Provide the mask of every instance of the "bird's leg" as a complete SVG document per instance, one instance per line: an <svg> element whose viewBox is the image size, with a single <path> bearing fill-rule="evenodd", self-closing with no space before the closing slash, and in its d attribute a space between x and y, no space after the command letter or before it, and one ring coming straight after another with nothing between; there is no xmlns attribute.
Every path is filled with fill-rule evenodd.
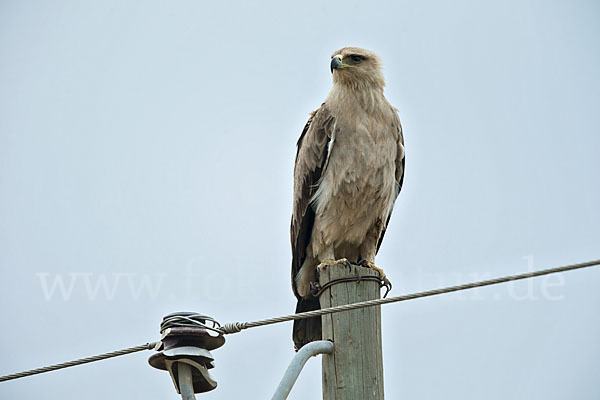
<svg viewBox="0 0 600 400"><path fill-rule="evenodd" d="M385 298L392 287L391 281L387 277L383 270L375 265L374 261L377 250L377 246L383 227L382 220L377 220L370 230L369 229L359 249L360 257L364 257L358 261L358 264L365 267L370 268L378 272L383 282L382 286L386 286Z"/></svg>
<svg viewBox="0 0 600 400"><path fill-rule="evenodd" d="M323 246L318 253L317 257L321 262L317 266L317 271L324 267L330 266L343 263L350 267L351 265L350 261L345 258L336 259L334 251L333 246Z"/></svg>

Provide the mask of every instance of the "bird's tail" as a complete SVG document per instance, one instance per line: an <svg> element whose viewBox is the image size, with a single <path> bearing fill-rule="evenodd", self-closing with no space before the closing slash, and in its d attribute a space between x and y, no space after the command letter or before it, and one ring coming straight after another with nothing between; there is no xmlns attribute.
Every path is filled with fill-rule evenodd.
<svg viewBox="0 0 600 400"><path fill-rule="evenodd" d="M302 319L294 320L293 331L293 339L296 351L298 350L307 343L314 341L321 340L322 335L321 316ZM296 309L296 313L316 310L320 309L319 297L308 296L307 298L299 298Z"/></svg>

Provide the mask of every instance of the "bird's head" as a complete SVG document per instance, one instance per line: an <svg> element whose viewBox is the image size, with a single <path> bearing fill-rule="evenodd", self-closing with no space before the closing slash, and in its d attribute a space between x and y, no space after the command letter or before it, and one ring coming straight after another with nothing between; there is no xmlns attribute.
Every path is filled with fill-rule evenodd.
<svg viewBox="0 0 600 400"><path fill-rule="evenodd" d="M345 47L333 53L330 66L334 83L346 84L353 87L376 86L383 88L385 84L384 78L381 69L381 62L379 57L371 51L356 47Z"/></svg>

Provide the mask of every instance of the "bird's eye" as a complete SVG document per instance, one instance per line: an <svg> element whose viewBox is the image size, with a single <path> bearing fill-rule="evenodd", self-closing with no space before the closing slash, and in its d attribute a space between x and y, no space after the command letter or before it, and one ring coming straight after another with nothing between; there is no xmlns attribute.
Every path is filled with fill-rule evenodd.
<svg viewBox="0 0 600 400"><path fill-rule="evenodd" d="M363 60L363 57L358 55L353 55L350 57L351 59L354 63L358 63Z"/></svg>

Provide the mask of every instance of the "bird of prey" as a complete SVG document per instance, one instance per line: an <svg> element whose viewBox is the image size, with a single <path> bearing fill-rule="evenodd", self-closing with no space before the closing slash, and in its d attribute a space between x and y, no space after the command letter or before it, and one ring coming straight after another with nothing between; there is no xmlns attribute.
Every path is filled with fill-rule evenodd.
<svg viewBox="0 0 600 400"><path fill-rule="evenodd" d="M294 172L294 195L291 225L292 263L292 289L298 300L296 313L319 309L319 300L309 292L310 283L315 281L315 272L318 267L344 262L358 263L377 270L385 283L390 283L383 271L375 265L375 257L387 228L395 201L403 183L405 159L403 134L397 111L384 97L384 82L380 58L373 52L358 47L345 47L332 54L330 66L333 77L333 86L326 100L318 109L311 113L298 141ZM296 350L307 343L321 338L321 318L295 320L293 338Z"/></svg>

